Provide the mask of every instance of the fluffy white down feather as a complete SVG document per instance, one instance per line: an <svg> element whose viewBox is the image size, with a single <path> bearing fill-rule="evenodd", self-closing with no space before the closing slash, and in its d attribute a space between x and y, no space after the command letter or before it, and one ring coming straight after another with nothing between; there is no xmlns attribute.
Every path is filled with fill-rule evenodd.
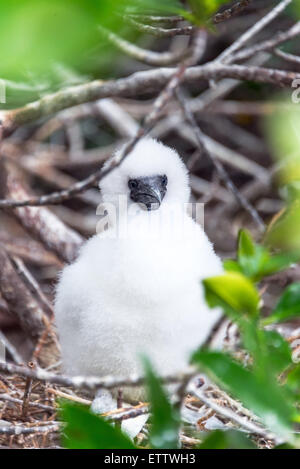
<svg viewBox="0 0 300 469"><path fill-rule="evenodd" d="M129 178L166 174L168 178L167 192L159 209L150 212L137 208L128 215L128 234L123 238L111 236L112 227L107 231L96 235L85 243L77 260L63 270L58 284L55 307L56 318L62 350L62 356L65 371L73 375L116 375L127 376L134 372L140 372L139 353L147 354L162 375L180 370L186 366L190 352L203 343L219 316L219 312L210 310L204 301L201 280L206 277L220 274L222 270L221 264L202 228L197 224L182 209L182 217L175 216L171 226L165 221L169 215L170 204L182 205L190 198L187 171L181 159L175 151L152 139L143 139L123 163L103 180L100 185L104 202L118 205L118 194L129 195L128 182ZM157 228L150 230L148 225L150 217Z"/></svg>

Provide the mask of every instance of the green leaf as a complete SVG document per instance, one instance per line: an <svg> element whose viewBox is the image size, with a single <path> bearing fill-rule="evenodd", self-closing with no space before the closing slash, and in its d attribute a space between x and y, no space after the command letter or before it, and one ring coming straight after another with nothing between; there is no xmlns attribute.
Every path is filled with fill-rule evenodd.
<svg viewBox="0 0 300 469"><path fill-rule="evenodd" d="M282 322L300 315L300 282L296 282L287 287L281 297L271 315L263 320L262 323L264 325L270 324L276 322Z"/></svg>
<svg viewBox="0 0 300 469"><path fill-rule="evenodd" d="M67 403L62 404L62 420L66 422L66 425L63 431L63 446L69 449L134 449L136 448L128 437L124 435L118 427L114 427L100 417L93 414L85 407L80 406Z"/></svg>
<svg viewBox="0 0 300 469"><path fill-rule="evenodd" d="M196 364L221 386L231 393L243 403L247 407L260 417L268 428L277 433L288 438L291 430L291 422L295 412L284 391L269 375L257 375L242 366L224 353L218 352L199 350L192 356L192 361Z"/></svg>
<svg viewBox="0 0 300 469"><path fill-rule="evenodd" d="M226 259L223 263L223 267L225 271L230 272L236 272L243 273L243 272L240 266L237 261L230 259Z"/></svg>
<svg viewBox="0 0 300 469"><path fill-rule="evenodd" d="M268 351L268 355L266 358L266 366L269 366L272 370L273 375L279 374L287 368L292 362L291 349L288 343L278 332L274 331L262 331L264 338Z"/></svg>
<svg viewBox="0 0 300 469"><path fill-rule="evenodd" d="M294 250L296 251L285 252L275 255L274 255L267 261L263 267L262 272L262 276L266 276L283 270L289 267L300 260L300 250Z"/></svg>
<svg viewBox="0 0 300 469"><path fill-rule="evenodd" d="M286 384L287 386L292 392L297 393L299 394L300 390L300 365L295 365L293 369L288 374L286 380Z"/></svg>
<svg viewBox="0 0 300 469"><path fill-rule="evenodd" d="M218 276L205 279L203 282L207 302L211 307L220 306L229 314L244 314L254 316L258 314L259 297L258 293L251 281L241 274L237 272L226 272L225 274Z"/></svg>
<svg viewBox="0 0 300 469"><path fill-rule="evenodd" d="M143 360L146 379L148 387L149 400L151 405L152 419L152 424L150 434L150 442L152 448L161 449L174 449L178 448L179 442L179 415L172 406L163 388L159 379L155 374L149 360L144 357Z"/></svg>
<svg viewBox="0 0 300 469"><path fill-rule="evenodd" d="M239 234L238 243L238 262L244 274L248 277L257 282L263 275L264 267L268 262L270 257L268 250L258 244L254 243L249 232L245 230L241 230Z"/></svg>
<svg viewBox="0 0 300 469"><path fill-rule="evenodd" d="M198 446L198 449L257 449L257 448L246 435L240 432L231 430L227 431L216 430L210 433L206 439Z"/></svg>
<svg viewBox="0 0 300 469"><path fill-rule="evenodd" d="M289 267L292 264L299 261L300 257L300 250L295 250L288 252L283 252L272 256L267 248L258 244L253 241L249 232L245 230L241 230L239 234L238 243L238 264L243 274L256 282L260 280L264 277L275 273ZM237 270L237 268L231 268L229 263L229 268L225 270Z"/></svg>

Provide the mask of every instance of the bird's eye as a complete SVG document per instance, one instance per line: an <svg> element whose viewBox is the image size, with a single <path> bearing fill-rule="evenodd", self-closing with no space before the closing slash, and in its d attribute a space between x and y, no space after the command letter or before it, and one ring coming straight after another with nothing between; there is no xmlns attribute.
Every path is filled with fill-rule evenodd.
<svg viewBox="0 0 300 469"><path fill-rule="evenodd" d="M138 184L138 181L134 179L130 179L128 182L129 189L132 189L130 190L137 188Z"/></svg>
<svg viewBox="0 0 300 469"><path fill-rule="evenodd" d="M163 175L162 179L162 183L165 187L167 185L168 179L166 175Z"/></svg>

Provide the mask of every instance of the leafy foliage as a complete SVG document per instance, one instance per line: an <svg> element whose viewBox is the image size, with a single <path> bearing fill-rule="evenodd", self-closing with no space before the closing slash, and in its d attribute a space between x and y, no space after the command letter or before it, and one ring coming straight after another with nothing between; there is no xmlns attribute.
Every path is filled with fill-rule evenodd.
<svg viewBox="0 0 300 469"><path fill-rule="evenodd" d="M253 315L257 314L259 298L258 294L252 283L243 274L236 272L228 272L223 275L206 279L204 282L207 302L212 307L221 305L233 314L238 312Z"/></svg>
<svg viewBox="0 0 300 469"><path fill-rule="evenodd" d="M275 308L270 316L263 320L264 325L266 325L275 322L282 322L300 315L300 283L298 282L293 284L286 288Z"/></svg>
<svg viewBox="0 0 300 469"><path fill-rule="evenodd" d="M179 415L172 406L159 380L155 374L148 359L144 358L144 366L146 379L148 386L149 401L151 402L152 422L150 437L151 448L160 449L174 449L178 448L179 442L178 440L179 436Z"/></svg>
<svg viewBox="0 0 300 469"><path fill-rule="evenodd" d="M124 14L132 14L147 13L169 15L179 14L198 24L204 24L224 1L205 1L191 0L190 5L193 9L193 13L185 8L180 0L113 0L64 0L54 0L50 2L46 0L0 0L1 15L0 20L0 39L2 44L9 44L9 47L3 47L1 58L1 79L7 80L6 95L7 107L16 107L39 98L42 95L56 89L84 82L91 78L98 78L100 69L102 78L111 73L113 48L107 48L105 39L101 37L98 26L102 24L116 32L123 31L133 42L139 34L124 19Z"/></svg>
<svg viewBox="0 0 300 469"><path fill-rule="evenodd" d="M293 415L293 408L286 399L283 389L274 381L270 379L269 373L260 373L247 369L224 353L220 352L208 351L200 350L194 354L192 358L193 362L197 364L210 376L219 384L242 401L244 405L253 410L253 412L260 416L266 425L274 431L286 437L291 429L291 423Z"/></svg>
<svg viewBox="0 0 300 469"><path fill-rule="evenodd" d="M62 405L62 418L66 425L63 431L63 443L66 448L71 449L134 449L135 447L133 443L122 433L118 427L114 427L103 419L91 413L87 408L77 405L67 403Z"/></svg>
<svg viewBox="0 0 300 469"><path fill-rule="evenodd" d="M256 449L256 446L244 435L240 432L236 431L228 431L224 432L219 430L213 432L205 439L201 445L199 445L198 449Z"/></svg>

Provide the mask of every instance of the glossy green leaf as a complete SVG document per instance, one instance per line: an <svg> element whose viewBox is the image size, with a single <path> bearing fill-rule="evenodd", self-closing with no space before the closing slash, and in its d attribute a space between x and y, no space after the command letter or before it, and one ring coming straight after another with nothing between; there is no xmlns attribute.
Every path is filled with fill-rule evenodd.
<svg viewBox="0 0 300 469"><path fill-rule="evenodd" d="M203 283L205 289L206 299L208 303L211 307L220 306L230 313L246 314L249 315L254 316L258 314L259 297L258 293L251 281L241 274L237 272L226 272L225 274L218 276L209 278L204 280Z"/></svg>
<svg viewBox="0 0 300 469"><path fill-rule="evenodd" d="M173 449L178 448L179 442L179 415L172 406L163 388L159 379L155 374L151 365L148 359L144 358L143 360L146 380L148 388L149 401L151 405L152 423L150 433L150 442L152 448L163 449Z"/></svg>
<svg viewBox="0 0 300 469"><path fill-rule="evenodd" d="M298 316L300 316L300 282L296 282L287 287L281 297L275 308L270 316L266 318L262 321L264 325L270 324L276 322L282 322Z"/></svg>
<svg viewBox="0 0 300 469"><path fill-rule="evenodd" d="M135 449L135 447L129 438L123 434L118 427L114 427L100 417L93 414L85 407L80 406L67 403L64 403L62 407L62 420L67 423L63 430L63 444L65 448L72 449Z"/></svg>
<svg viewBox="0 0 300 469"><path fill-rule="evenodd" d="M198 449L257 449L253 442L244 434L240 432L231 430L229 431L223 431L217 430L210 433L206 438L198 447Z"/></svg>
<svg viewBox="0 0 300 469"><path fill-rule="evenodd" d="M291 424L294 414L294 410L283 389L277 383L275 379L270 379L270 375L257 375L242 366L224 353L218 352L199 350L192 356L192 361L199 366L201 370L206 372L210 377L226 390L242 401L242 403L260 417L268 428L277 433L288 437L291 430Z"/></svg>

